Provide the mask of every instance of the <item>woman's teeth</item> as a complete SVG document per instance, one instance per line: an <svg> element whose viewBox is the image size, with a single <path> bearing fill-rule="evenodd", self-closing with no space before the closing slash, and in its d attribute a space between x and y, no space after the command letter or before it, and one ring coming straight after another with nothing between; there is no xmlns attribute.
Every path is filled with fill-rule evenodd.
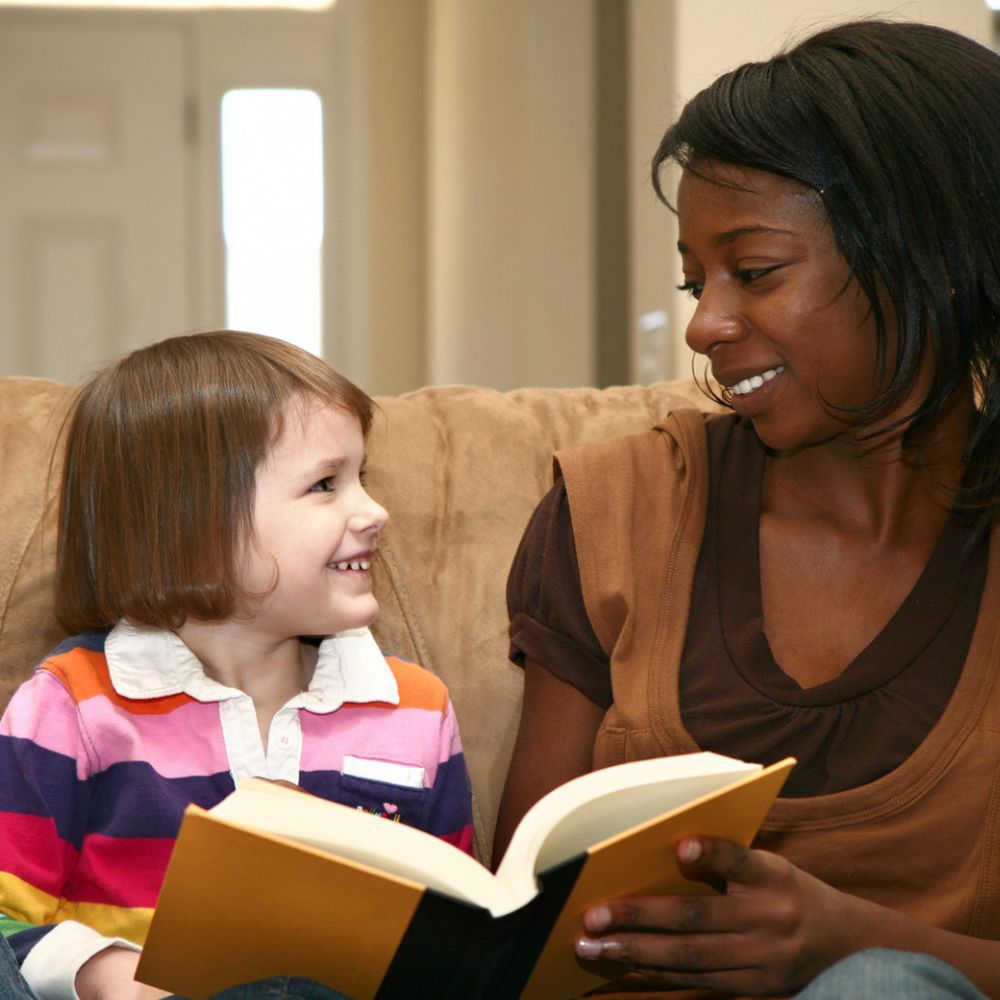
<svg viewBox="0 0 1000 1000"><path fill-rule="evenodd" d="M334 569L339 570L369 570L371 565L371 559L360 559L353 560L334 562L329 565Z"/></svg>
<svg viewBox="0 0 1000 1000"><path fill-rule="evenodd" d="M783 365L766 371L759 375L755 375L742 380L729 388L734 396L741 396L750 394L771 380L780 373L784 371Z"/></svg>

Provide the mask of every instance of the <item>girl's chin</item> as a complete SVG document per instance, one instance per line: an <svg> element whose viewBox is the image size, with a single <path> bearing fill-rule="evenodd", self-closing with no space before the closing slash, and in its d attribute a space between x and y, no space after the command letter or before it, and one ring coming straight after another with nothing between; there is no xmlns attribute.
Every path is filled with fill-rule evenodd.
<svg viewBox="0 0 1000 1000"><path fill-rule="evenodd" d="M367 607L359 606L351 609L350 613L336 615L332 622L336 627L329 630L324 634L331 634L369 627L378 618L379 608L373 596Z"/></svg>

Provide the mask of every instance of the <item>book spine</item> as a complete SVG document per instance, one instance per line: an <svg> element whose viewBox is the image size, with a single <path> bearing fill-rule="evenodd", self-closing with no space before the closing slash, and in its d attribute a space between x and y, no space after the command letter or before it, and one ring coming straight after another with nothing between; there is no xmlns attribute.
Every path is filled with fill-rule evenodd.
<svg viewBox="0 0 1000 1000"><path fill-rule="evenodd" d="M583 853L542 874L539 878L539 893L521 925L517 950L506 960L503 976L493 984L495 992L482 995L491 999L517 1000L521 995L582 870L588 855Z"/></svg>
<svg viewBox="0 0 1000 1000"><path fill-rule="evenodd" d="M480 997L492 999L498 995L490 991L490 984L520 939L519 926L526 920L522 910L496 919L487 910L460 902L431 890L426 890L388 970L379 987L375 1000L475 1000Z"/></svg>
<svg viewBox="0 0 1000 1000"><path fill-rule="evenodd" d="M378 990L375 1000L517 1000L528 980L584 864L587 855L581 855L541 876L539 894L522 908L495 918L487 910L462 903L431 890L425 891L389 969Z"/></svg>

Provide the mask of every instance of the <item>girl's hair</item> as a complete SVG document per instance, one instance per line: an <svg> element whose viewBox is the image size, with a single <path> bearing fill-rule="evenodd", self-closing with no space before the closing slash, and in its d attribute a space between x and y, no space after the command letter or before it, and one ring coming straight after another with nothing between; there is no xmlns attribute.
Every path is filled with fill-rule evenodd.
<svg viewBox="0 0 1000 1000"><path fill-rule="evenodd" d="M693 98L663 138L653 160L653 183L662 201L661 167L671 160L696 173L703 161L720 161L788 177L819 191L840 251L868 299L876 322L879 378L888 377L887 388L859 412L868 415L886 410L911 388L927 351L933 356L934 383L906 429L904 440L914 444L945 408L955 389L971 376L980 410L965 455L968 471L961 501L986 512L1000 507L1000 75L1000 55L951 31L925 24L871 20L844 24L822 31L769 61L744 65L723 76Z"/></svg>
<svg viewBox="0 0 1000 1000"><path fill-rule="evenodd" d="M356 416L366 436L373 420L374 401L319 358L282 340L246 333L225 331L175 337L136 351L101 371L84 386L70 413L63 473L57 552L56 614L69 633L110 626L122 617L160 628L179 628L189 617L217 621L241 610L248 596L239 585L241 541L252 536L256 469L281 431L283 406L292 397L313 397Z"/></svg>

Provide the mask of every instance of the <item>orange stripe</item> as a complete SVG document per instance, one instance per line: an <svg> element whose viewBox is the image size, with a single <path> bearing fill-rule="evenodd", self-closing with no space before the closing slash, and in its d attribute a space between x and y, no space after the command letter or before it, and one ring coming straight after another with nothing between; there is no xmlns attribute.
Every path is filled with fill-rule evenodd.
<svg viewBox="0 0 1000 1000"><path fill-rule="evenodd" d="M415 664L387 655L386 661L396 679L399 690L400 700L398 708L417 708L440 712L444 712L447 704L447 691L442 681L425 669ZM365 705L386 705L386 703L372 702ZM352 707L348 702L344 707Z"/></svg>
<svg viewBox="0 0 1000 1000"><path fill-rule="evenodd" d="M133 714L166 714L191 701L188 695L180 694L146 700L140 700L124 698L115 691L111 682L106 659L103 653L81 648L77 648L48 659L41 667L56 676L66 686L77 705L92 697L105 697L118 707Z"/></svg>

